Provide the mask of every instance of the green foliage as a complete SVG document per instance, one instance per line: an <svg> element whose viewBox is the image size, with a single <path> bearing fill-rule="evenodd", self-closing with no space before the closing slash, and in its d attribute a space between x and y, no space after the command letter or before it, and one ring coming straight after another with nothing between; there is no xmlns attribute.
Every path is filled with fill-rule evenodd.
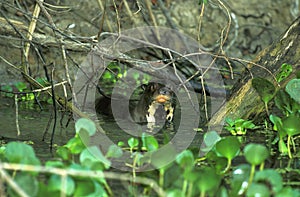
<svg viewBox="0 0 300 197"><path fill-rule="evenodd" d="M10 97L10 98L14 97L14 92L18 92L18 100L21 101L33 101L35 97L40 97L38 98L42 101L48 102L51 101L51 97L50 99L47 97L42 97L41 98L40 93L33 94L31 91L31 88L25 83L21 81L19 81L9 85L5 85L1 86L1 91L2 89L1 95L5 96L6 97ZM50 85L50 83L44 78L38 78L35 80L41 84L41 85L45 87ZM23 94L20 94L21 93Z"/></svg>
<svg viewBox="0 0 300 197"><path fill-rule="evenodd" d="M151 135L146 135L148 134L144 133L142 135L142 139L141 137L143 145L142 149L143 147L146 150L152 152L150 151L154 151L158 149L159 147L158 141L157 141L155 137Z"/></svg>
<svg viewBox="0 0 300 197"><path fill-rule="evenodd" d="M259 128L254 125L251 120L247 120L241 119L232 120L231 118L226 118L225 120L227 124L224 128L229 131L232 135L245 135L247 131L247 129L251 129L252 130L257 128Z"/></svg>
<svg viewBox="0 0 300 197"><path fill-rule="evenodd" d="M222 139L216 143L215 149L218 154L226 158L227 158L228 162L228 166L227 168L229 169L231 162L231 160L239 154L240 150L240 143L238 139L236 137L232 136L229 136Z"/></svg>
<svg viewBox="0 0 300 197"><path fill-rule="evenodd" d="M276 170L272 169L264 169L266 170L259 171L255 174L254 181L257 182L264 182L268 184L272 191L272 193L277 193L281 191L283 187L283 181L281 176Z"/></svg>
<svg viewBox="0 0 300 197"><path fill-rule="evenodd" d="M208 0L199 0L199 5L203 4L207 4L208 2Z"/></svg>
<svg viewBox="0 0 300 197"><path fill-rule="evenodd" d="M248 183L249 178L251 169L250 170L250 166L247 164L242 164L240 165L235 167L232 173L232 177L230 185L232 189L231 189L229 197L230 196L239 196L242 194L246 192L248 185L244 183Z"/></svg>
<svg viewBox="0 0 300 197"><path fill-rule="evenodd" d="M267 186L267 185L260 183L252 183L248 189L246 193L247 196L250 197L254 197L258 196L269 197L271 196L270 192Z"/></svg>
<svg viewBox="0 0 300 197"><path fill-rule="evenodd" d="M300 103L300 79L293 79L291 80L290 80L286 86L286 91L290 96L293 99L298 103Z"/></svg>
<svg viewBox="0 0 300 197"><path fill-rule="evenodd" d="M268 158L269 154L269 152L265 146L258 144L249 144L245 146L244 150L244 154L247 161L248 162L252 165L259 165L263 163Z"/></svg>
<svg viewBox="0 0 300 197"><path fill-rule="evenodd" d="M293 70L292 65L284 63L284 64L281 65L281 69L279 73L276 76L276 81L279 83L287 78L291 74Z"/></svg>
<svg viewBox="0 0 300 197"><path fill-rule="evenodd" d="M52 175L51 175L48 181L48 190L51 192L62 192L69 196L74 193L75 187L75 182L72 178L68 176L63 178L61 176L54 174ZM65 187L62 187L62 185L65 185ZM65 183L62 182L65 181Z"/></svg>
<svg viewBox="0 0 300 197"><path fill-rule="evenodd" d="M193 169L195 160L194 159L193 153L191 151L187 150L184 151L177 155L176 160L176 161L180 167L188 171L191 171L189 170Z"/></svg>
<svg viewBox="0 0 300 197"><path fill-rule="evenodd" d="M293 143L293 136L299 136L300 132L299 127L300 129L300 79L293 79L288 82L285 88L285 90L283 89L276 91L274 85L266 79L258 78L252 80L252 84L253 86L260 96L265 104L268 116L269 114L267 104L274 96L275 105L281 111L284 116L285 117L281 117L271 114L269 118L273 124L273 129L278 132L278 143L279 151L283 154L288 154L289 158L292 158L291 147L291 143L295 147ZM283 64L281 68L281 72L276 76L277 81L280 82L285 79L291 74L292 70L292 66L288 64ZM286 141L287 136L287 143Z"/></svg>
<svg viewBox="0 0 300 197"><path fill-rule="evenodd" d="M82 130L86 130L84 131L88 132L89 136L91 136L95 134L96 132L96 127L94 122L88 119L82 118L78 120L75 125L75 129L77 134L79 134Z"/></svg>
<svg viewBox="0 0 300 197"><path fill-rule="evenodd" d="M26 144L19 142L11 142L7 144L5 151L5 155L8 162L12 163L16 163L32 165L40 165L40 161L39 160L36 156L34 151L32 147Z"/></svg>
<svg viewBox="0 0 300 197"><path fill-rule="evenodd" d="M15 177L14 178L15 183L19 185L22 190L31 196L37 196L38 191L39 189L37 177L33 176L29 176L28 173L17 173ZM14 190L10 187L9 186L8 191L9 196L14 197L19 197Z"/></svg>
<svg viewBox="0 0 300 197"><path fill-rule="evenodd" d="M105 83L106 82L111 82L115 83L119 78L121 78L127 74L123 73L125 74L122 74L122 69L121 69L119 64L116 62L112 62L107 66L107 70L103 73L102 77Z"/></svg>
<svg viewBox="0 0 300 197"><path fill-rule="evenodd" d="M208 192L213 194L215 193L214 190L218 189L221 180L221 176L217 174L216 173L215 169L211 167L205 167L199 171L199 176L196 184L200 191L201 195L201 196L205 196L204 194ZM200 175L201 173L201 177Z"/></svg>
<svg viewBox="0 0 300 197"><path fill-rule="evenodd" d="M14 179L25 192L31 196L58 196L62 193L64 193L68 196L107 196L111 191L104 178L90 178L78 177L65 174L62 176L60 173L52 174L47 178L43 180L38 180L32 173L26 172L19 172ZM78 134L83 131L87 134L92 134L96 131L91 121L82 119L80 119L76 124L77 135L69 140L67 144L57 149L57 156L61 158L61 161L47 161L45 165L51 168L62 168L72 170L76 172L76 170L83 171L92 170L100 173L104 170L110 168L110 162L107 158L118 157L122 155L122 151L119 147L111 146L105 157L97 147L86 147ZM16 163L40 166L40 161L36 156L31 146L20 142L9 142L3 151L2 162L6 161L12 163ZM7 192L12 196L17 196L15 190L9 187ZM75 159L76 154L79 159ZM79 160L79 164L75 162Z"/></svg>
<svg viewBox="0 0 300 197"><path fill-rule="evenodd" d="M256 90L260 97L263 102L264 102L267 113L269 114L268 109L268 104L271 99L275 96L276 91L275 87L271 82L266 79L262 78L255 78L253 79L252 80L252 85L255 90Z"/></svg>
<svg viewBox="0 0 300 197"><path fill-rule="evenodd" d="M132 153L134 148L137 148L139 144L139 143L138 139L132 137L128 140L128 144L130 148L130 152Z"/></svg>
<svg viewBox="0 0 300 197"><path fill-rule="evenodd" d="M157 182L161 190L165 192L167 196L202 196L299 196L300 192L289 187L284 186L281 175L275 170L269 169L263 169L264 161L269 157L269 151L265 146L258 144L247 144L242 152L240 152L241 144L236 136L221 137L215 132L208 132L204 140L209 147L208 151L204 158L200 159L190 150L185 150L179 153L171 146L164 151L160 150L161 146L154 136L144 133L140 139L136 138L129 138L126 143L119 143L120 146L112 145L108 148L107 154L103 154L99 148L95 146L86 147L85 144L90 141L90 137L96 132L92 121L85 119L79 119L75 125L76 135L68 141L66 145L59 147L56 152L59 160L48 161L44 164L48 170L52 168L62 170L55 173L50 173L41 180L38 179L38 172L30 173L25 171L17 172L14 177L14 181L30 196L59 196L63 193L67 196L105 196L119 195L111 190L107 182L102 176L105 171L110 169L111 163L111 159L118 158L123 155L124 150L130 150L132 162L127 160L125 165L132 167L132 183L128 192L138 197L141 186L144 187L143 195L153 196L150 185L147 187L136 182L138 176L151 177L150 181ZM34 152L31 146L18 142L11 142L2 150L1 157L1 162L10 162L40 166L40 162L36 157ZM153 172L135 173L138 168L144 164L150 164L157 167ZM248 163L237 166L232 166L232 162L237 156L244 157ZM170 155L175 155L175 161L165 166L161 165L160 161L170 157ZM76 171L81 172L92 172L92 174L97 174L97 177L90 177L76 176ZM281 124L281 128L289 121L293 122L295 120L282 120L273 116L274 123ZM18 196L16 192L12 187L8 187L7 192L10 196ZM285 132L294 135L299 133L285 129ZM262 167L258 170L255 168L258 164ZM66 172L73 172L71 175ZM205 161L204 165L201 163Z"/></svg>
<svg viewBox="0 0 300 197"><path fill-rule="evenodd" d="M205 145L205 147L202 147L201 150L202 151L206 153L212 149L216 143L216 142L220 140L221 138L217 132L215 131L209 131L204 134L203 141Z"/></svg>

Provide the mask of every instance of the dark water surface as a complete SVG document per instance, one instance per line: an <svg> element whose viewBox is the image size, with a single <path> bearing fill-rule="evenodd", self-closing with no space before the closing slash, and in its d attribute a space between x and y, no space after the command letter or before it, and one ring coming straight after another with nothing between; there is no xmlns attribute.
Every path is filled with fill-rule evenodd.
<svg viewBox="0 0 300 197"><path fill-rule="evenodd" d="M26 141L26 143L32 144L33 147L37 155L40 159L44 160L51 158L53 154L50 150L50 142L53 125L53 117L47 134L45 135L45 139L43 142L43 136L48 124L49 124L49 120L53 111L52 105L46 104L43 105L43 111L36 104L32 104L32 102L19 102L19 106L18 121L20 131L20 135L17 134L16 117L16 111L13 99L6 98L0 97L0 138L3 143L7 143L11 141ZM60 120L62 116L60 112L57 112L58 115L53 143L55 148L55 145L62 145L67 142L68 139L74 136L74 123L71 121L67 128L65 127L68 117L64 117L62 123L63 123L61 127Z"/></svg>

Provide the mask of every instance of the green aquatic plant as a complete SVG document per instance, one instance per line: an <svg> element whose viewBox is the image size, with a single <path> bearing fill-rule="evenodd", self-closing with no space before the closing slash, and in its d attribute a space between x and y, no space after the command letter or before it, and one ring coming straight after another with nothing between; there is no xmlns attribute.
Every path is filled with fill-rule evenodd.
<svg viewBox="0 0 300 197"><path fill-rule="evenodd" d="M227 165L224 171L223 171L224 173L228 171L230 169L231 165L232 159L238 155L240 151L240 143L237 137L232 136L228 136L223 138L215 144L215 149L217 153L218 154L226 158L227 160Z"/></svg>
<svg viewBox="0 0 300 197"><path fill-rule="evenodd" d="M225 121L227 125L224 128L229 131L232 135L245 135L247 131L247 129L255 129L259 127L256 127L254 123L250 120L245 120L240 118L240 119L233 120L230 118L226 118Z"/></svg>
<svg viewBox="0 0 300 197"><path fill-rule="evenodd" d="M132 152L133 154L133 150L136 148L138 148L139 142L140 141L136 138L132 137L129 139L128 138L128 142L127 142L129 146L131 154Z"/></svg>
<svg viewBox="0 0 300 197"><path fill-rule="evenodd" d="M278 136L274 142L275 144L278 140L278 146L279 152L283 154L287 154L288 153L288 149L286 145L284 140L287 135L286 131L283 128L282 121L280 117L276 116L271 114L269 118L271 122L272 122L274 126L273 125L273 130L277 131L277 136Z"/></svg>
<svg viewBox="0 0 300 197"><path fill-rule="evenodd" d="M286 86L286 91L290 96L293 99L298 103L300 103L300 79L293 79L291 80L290 80Z"/></svg>
<svg viewBox="0 0 300 197"><path fill-rule="evenodd" d="M282 113L286 116L288 116L293 113L299 113L300 111L300 104L293 99L291 97L287 92L283 90L279 90L276 95L274 100L275 102L276 107L281 110Z"/></svg>
<svg viewBox="0 0 300 197"><path fill-rule="evenodd" d="M295 114L291 114L290 116L286 117L282 120L282 127L283 129L286 133L288 137L287 142L288 154L289 158L292 158L291 149L291 144L293 140L293 136L298 135L300 134L300 117Z"/></svg>
<svg viewBox="0 0 300 197"><path fill-rule="evenodd" d="M274 130L278 132L279 142L279 151L282 153L287 153L290 159L292 158L291 149L291 145L292 143L295 151L295 147L293 141L293 136L300 135L300 102L299 98L300 98L300 79L291 79L288 83L285 90L279 90L275 97L275 104L277 108L281 110L285 117L280 118L280 117L274 115L270 115L270 119L274 126ZM284 140L287 135L287 144L285 144Z"/></svg>
<svg viewBox="0 0 300 197"><path fill-rule="evenodd" d="M49 103L51 103L51 98L45 97L46 98L40 97L40 92L33 93L29 85L26 83L22 81L17 81L17 82L10 84L2 85L0 88L1 92L1 96L2 95L6 97L13 97L15 93L16 94L18 95L18 100L21 101L32 101L36 98L34 97L38 97L41 99L39 100L45 101ZM34 79L44 87L50 86L50 83L45 79L47 78L36 78L38 79Z"/></svg>
<svg viewBox="0 0 300 197"><path fill-rule="evenodd" d="M95 124L91 120L79 119L75 125L76 134L64 145L57 148L55 160L46 161L43 167L30 145L19 142L9 142L5 148L0 148L0 171L5 162L21 163L23 168L17 168L10 170L10 174L14 175L13 181L18 184L22 191L33 196L59 196L63 194L67 196L110 196L119 194L111 189L106 179L111 176L115 179L126 180L129 184L127 189L129 194L136 196L185 196L189 197L200 196L299 196L299 191L283 184L282 177L275 169L264 169L264 163L269 155L269 151L265 146L258 144L247 144L243 152L239 152L241 145L236 136L221 137L215 132L210 132L206 137L206 143L210 145L207 153L200 161L198 153L188 149L178 153L173 146L169 146L163 151L156 138L148 133L141 136L140 141L136 138L129 138L126 143L119 143L120 146L114 145L110 146L105 154L96 146L87 147L86 144L90 144L91 138L96 132ZM125 150L129 150L131 154L129 160L124 161L124 165L135 170L144 164L156 167L153 171L131 174L119 172L115 174L110 170L112 159L121 157ZM234 166L232 160L238 156L244 157L249 164ZM19 192L8 184L7 192L8 196L18 196ZM50 170L40 180L38 175L44 171L27 172L28 169ZM171 160L169 164L163 165L161 160ZM255 170L257 165L260 165L260 170ZM85 172L88 176L82 176ZM154 188L157 194L153 193Z"/></svg>
<svg viewBox="0 0 300 197"><path fill-rule="evenodd" d="M260 144L257 144L251 143L247 145L246 145L244 149L244 155L247 162L251 164L251 170L249 178L249 185L251 184L254 176L255 171L255 167L258 165L260 165L260 169L262 170L264 166L264 162L269 156L269 152L266 147Z"/></svg>
<svg viewBox="0 0 300 197"><path fill-rule="evenodd" d="M284 154L288 154L289 158L292 158L291 147L293 145L295 151L295 146L293 142L293 138L294 136L298 136L300 133L300 116L295 113L293 113L288 116L283 118L274 115L270 115L270 119L274 126L273 129L278 132L278 139L279 137L278 143L279 151ZM287 136L287 141L285 144L285 139Z"/></svg>
<svg viewBox="0 0 300 197"><path fill-rule="evenodd" d="M276 76L276 81L279 83L287 78L291 74L293 70L292 65L284 63L284 64L281 65L281 69L279 73Z"/></svg>
<svg viewBox="0 0 300 197"><path fill-rule="evenodd" d="M270 100L272 100L276 93L276 91L275 86L271 82L266 79L262 78L253 78L252 81L252 87L256 90L259 95L261 99L264 103L267 114L269 115L268 104Z"/></svg>

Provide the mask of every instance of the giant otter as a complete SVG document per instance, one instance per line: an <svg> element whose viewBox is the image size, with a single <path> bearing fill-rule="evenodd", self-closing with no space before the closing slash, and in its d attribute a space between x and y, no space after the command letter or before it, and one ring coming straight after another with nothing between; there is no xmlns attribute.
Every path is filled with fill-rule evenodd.
<svg viewBox="0 0 300 197"><path fill-rule="evenodd" d="M165 122L172 123L175 106L175 97L174 93L171 88L159 83L151 82L146 85L142 85L143 92L139 98L137 104L131 101L129 106L123 106L125 107L129 107L130 113L133 120L137 123L152 123ZM107 97L101 97L96 100L96 109L97 113L107 115L112 115L111 104L111 99ZM119 98L114 99L123 99L120 94Z"/></svg>

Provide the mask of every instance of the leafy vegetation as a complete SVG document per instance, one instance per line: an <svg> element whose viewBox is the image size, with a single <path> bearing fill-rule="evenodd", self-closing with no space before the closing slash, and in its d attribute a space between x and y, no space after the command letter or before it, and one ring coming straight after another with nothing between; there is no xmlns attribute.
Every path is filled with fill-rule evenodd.
<svg viewBox="0 0 300 197"><path fill-rule="evenodd" d="M63 146L59 147L56 152L58 159L49 161L42 165L40 160L36 156L31 146L20 142L11 142L1 149L1 171L8 170L8 174L13 177L14 182L17 186L18 190L9 183L7 193L11 196L22 196L22 192L35 196L58 196L62 194L66 196L108 196L117 195L118 192L111 189L108 180L114 175L108 174L111 167L111 159L122 157L124 150L130 150L132 161L125 164L133 170L131 176L116 174L119 179L123 180L122 176L132 183L128 190L133 196L139 196L139 191L145 196L237 196L245 195L250 196L295 196L300 195L299 191L283 185L282 176L274 169L264 169L264 162L269 156L269 150L263 145L250 143L243 148L236 136L221 137L217 138L204 158L199 158L190 150L186 150L177 155L174 162L150 172L146 172L142 174L136 172L139 166L151 161L146 154L160 148L159 144L153 136L144 134L141 139L133 138L128 139L127 143L119 143L120 146L112 145L104 156L99 147L86 147L85 145L96 130L94 123L86 119L79 119L76 124L76 135ZM247 163L232 167L232 161L237 157L244 157ZM138 181L140 176L148 180L148 185ZM44 173L43 179L38 178ZM255 167L259 165L259 170ZM136 151L139 149L144 152Z"/></svg>
<svg viewBox="0 0 300 197"><path fill-rule="evenodd" d="M7 188L6 193L10 196L61 196L117 196L121 192L111 184L111 180L127 181L128 185L122 193L128 196L185 196L189 197L200 196L300 196L300 190L285 185L282 175L275 169L265 168L265 162L269 157L271 153L267 147L261 144L250 143L246 144L238 139L238 135L246 135L248 130L253 130L259 128L250 120L245 120L241 118L234 120L227 118L224 128L230 132L232 136L221 136L215 131L207 132L204 136L204 147L200 150L206 153L204 157L199 157L199 154L189 149L183 151L177 155L173 162L162 166L160 160L168 155L153 156L152 153L163 147L154 136L143 133L140 139L132 137L125 142L121 141L116 145L110 146L105 154L96 146L86 146L91 141L90 137L96 134L96 128L93 122L87 119L79 119L75 124L76 135L64 145L57 148L55 159L42 163L31 146L20 142L11 142L0 148L0 170L4 184ZM296 152L295 138L300 134L300 112L299 91L300 83L299 79L293 79L289 81L284 89L278 89L270 82L263 79L254 79L253 85L261 97L269 113L268 106L273 100L280 113L273 112L268 116L273 125L273 130L277 132L277 137L274 143L278 143L279 152L291 158L295 157L294 152ZM129 151L130 159L123 164L131 169L131 174L112 172L112 163L114 159L122 157L125 151ZM283 71L276 79L283 82L290 74L291 68L287 64L282 66ZM153 165L156 170L141 173L136 170L146 165ZM25 85L18 84L18 91L26 91ZM104 80L115 80L110 74L106 73ZM232 162L237 158L245 162ZM259 88L259 84L265 84L263 88ZM118 66L110 65L112 70ZM117 75L120 79L123 75Z"/></svg>
<svg viewBox="0 0 300 197"><path fill-rule="evenodd" d="M13 95L18 95L18 97L17 97L19 101L33 101L35 97L39 97L40 100L43 101L50 103L52 103L52 102L51 98L45 97L41 97L40 94L42 90L38 90L34 92L32 92L30 87L25 83L21 81L17 81L17 82L10 84L5 84L1 85L0 90L2 96L11 98L15 96ZM45 87L50 86L50 83L44 78L38 78L35 80Z"/></svg>
<svg viewBox="0 0 300 197"><path fill-rule="evenodd" d="M245 135L247 131L247 129L254 129L259 128L250 120L239 119L233 120L230 118L226 118L225 120L227 124L225 127L225 129L229 131L232 135Z"/></svg>
<svg viewBox="0 0 300 197"><path fill-rule="evenodd" d="M296 78L289 81L284 89L278 89L277 91L275 87L272 83L265 79L253 79L252 85L258 93L264 102L267 110L268 102L274 98L275 104L277 108L281 111L282 116L278 116L272 113L269 117L270 121L274 124L273 128L278 134L277 138L279 151L283 154L288 154L289 158L293 158L291 151L291 145L295 151L294 137L299 136L300 132L300 94L300 79ZM293 70L292 66L288 64L283 64L281 68L281 72L276 76L276 80L279 82L286 80L289 77ZM264 88L259 88L259 82Z"/></svg>

